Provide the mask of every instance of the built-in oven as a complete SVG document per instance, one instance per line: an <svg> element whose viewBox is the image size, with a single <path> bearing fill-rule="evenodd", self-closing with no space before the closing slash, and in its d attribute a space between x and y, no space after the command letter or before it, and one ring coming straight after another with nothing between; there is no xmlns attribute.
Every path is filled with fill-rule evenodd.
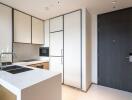
<svg viewBox="0 0 132 100"><path fill-rule="evenodd" d="M40 47L39 51L39 55L42 56L50 57L49 56L49 47Z"/></svg>

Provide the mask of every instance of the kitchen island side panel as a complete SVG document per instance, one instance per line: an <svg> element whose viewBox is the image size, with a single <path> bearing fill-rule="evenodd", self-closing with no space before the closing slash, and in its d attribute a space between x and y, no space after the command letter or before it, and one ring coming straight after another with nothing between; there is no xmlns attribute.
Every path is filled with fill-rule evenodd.
<svg viewBox="0 0 132 100"><path fill-rule="evenodd" d="M22 90L21 96L21 100L62 100L61 97L62 99L61 95L62 91L61 84L61 74L58 75L54 77L41 82L30 87Z"/></svg>

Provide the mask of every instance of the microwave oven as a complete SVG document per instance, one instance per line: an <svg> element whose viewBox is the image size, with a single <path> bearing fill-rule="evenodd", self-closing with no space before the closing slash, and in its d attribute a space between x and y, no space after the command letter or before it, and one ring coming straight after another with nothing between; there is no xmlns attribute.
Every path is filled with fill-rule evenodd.
<svg viewBox="0 0 132 100"><path fill-rule="evenodd" d="M49 47L40 47L39 50L39 54L40 56L44 56L49 57Z"/></svg>

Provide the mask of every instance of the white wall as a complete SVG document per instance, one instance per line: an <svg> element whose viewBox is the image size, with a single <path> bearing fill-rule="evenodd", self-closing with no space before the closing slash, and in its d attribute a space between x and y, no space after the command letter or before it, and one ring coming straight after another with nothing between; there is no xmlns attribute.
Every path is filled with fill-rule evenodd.
<svg viewBox="0 0 132 100"><path fill-rule="evenodd" d="M98 64L97 59L97 14L92 14L92 83L97 83L98 80L97 75L97 70L98 72L97 68L98 70L97 66L97 62Z"/></svg>
<svg viewBox="0 0 132 100"><path fill-rule="evenodd" d="M92 80L91 75L92 77L91 73L92 61L92 47L91 49L92 45L92 43L91 39L92 41L91 36L91 16L89 12L87 10L86 17L86 80L87 88L86 86L87 90L91 84L92 81L91 78Z"/></svg>
<svg viewBox="0 0 132 100"><path fill-rule="evenodd" d="M82 89L83 91L87 91L87 90L91 83L91 17L89 13L86 9L82 9L82 73L83 71L82 76Z"/></svg>

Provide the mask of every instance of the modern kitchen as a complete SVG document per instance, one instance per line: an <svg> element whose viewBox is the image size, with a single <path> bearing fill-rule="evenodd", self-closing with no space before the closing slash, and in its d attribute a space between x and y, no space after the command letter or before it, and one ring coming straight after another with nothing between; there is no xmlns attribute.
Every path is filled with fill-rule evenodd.
<svg viewBox="0 0 132 100"><path fill-rule="evenodd" d="M0 100L106 100L104 99L113 100L131 100L132 96L131 77L131 70L130 65L132 61L131 58L131 54L130 50L126 50L126 48L129 49L130 45L128 41L130 42L131 32L130 26L131 18L131 6L127 0L125 8L122 6L123 2L116 0L110 2L106 2L106 4L111 6L107 6L102 2L96 7L97 3L90 0L78 0L77 2L73 0L69 1L63 0L33 0L17 0L0 0ZM123 69L124 65L130 72L126 74ZM126 58L125 59L123 64L121 63L122 59ZM121 77L123 72L125 73L123 77ZM129 44L126 46L124 45Z"/></svg>
<svg viewBox="0 0 132 100"><path fill-rule="evenodd" d="M88 19L89 14L87 9L81 9L77 10L58 16L45 20L35 17L24 12L3 4L1 2L0 7L1 17L0 17L2 29L1 27L1 36L0 40L2 40L0 47L1 49L1 62L0 81L2 89L5 89L3 93L7 93L5 98L1 91L1 96L2 100L37 100L35 99L44 100L61 100L61 84L69 85L83 91L87 91L87 88L91 85L90 70L90 61L88 65L85 59L91 59L90 50L86 53L86 48L88 48L92 45L86 43L87 41L85 37L88 37L90 43L90 30L87 30L86 27L90 27L90 23L85 23L90 21L90 16ZM76 61L72 61L73 58ZM74 36L74 40L72 39ZM81 65L84 64L84 66Z"/></svg>

